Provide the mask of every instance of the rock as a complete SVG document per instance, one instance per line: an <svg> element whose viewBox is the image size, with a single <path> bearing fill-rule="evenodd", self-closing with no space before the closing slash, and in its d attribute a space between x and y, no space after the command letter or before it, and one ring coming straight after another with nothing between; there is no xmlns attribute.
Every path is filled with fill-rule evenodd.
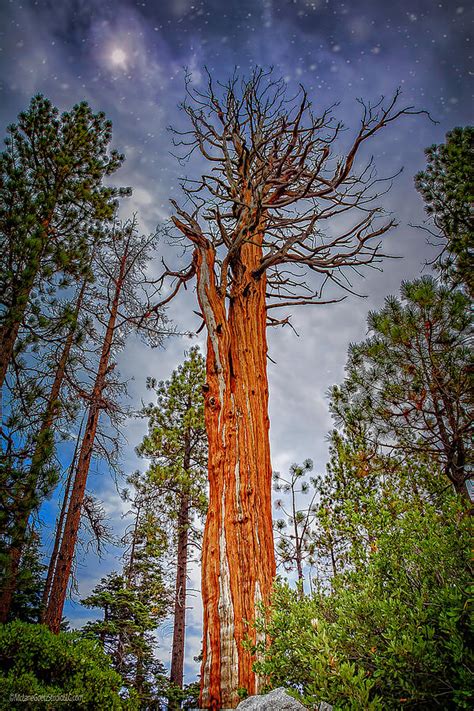
<svg viewBox="0 0 474 711"><path fill-rule="evenodd" d="M235 711L307 711L306 707L297 700L288 694L284 688L280 687L265 695L252 696L247 698L240 702ZM318 711L332 711L333 707L325 702L321 702L317 707ZM220 711L234 711L231 709L223 709ZM199 709L190 709L190 711L199 711Z"/></svg>
<svg viewBox="0 0 474 711"><path fill-rule="evenodd" d="M288 694L284 688L280 687L265 695L253 696L244 699L237 707L237 711L306 711L306 708L297 700Z"/></svg>

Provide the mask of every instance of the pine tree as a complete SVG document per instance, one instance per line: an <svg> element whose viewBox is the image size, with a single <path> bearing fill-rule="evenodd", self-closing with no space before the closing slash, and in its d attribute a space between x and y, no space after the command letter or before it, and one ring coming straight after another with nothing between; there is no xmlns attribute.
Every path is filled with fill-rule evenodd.
<svg viewBox="0 0 474 711"><path fill-rule="evenodd" d="M44 583L44 575L45 567L42 560L39 531L31 527L28 531L20 562L14 594L9 614L10 620L18 619L24 622L37 623L40 617L42 591Z"/></svg>
<svg viewBox="0 0 474 711"><path fill-rule="evenodd" d="M92 278L91 264L94 251L105 238L105 225L113 217L119 196L128 194L128 189L105 187L101 182L120 167L124 157L109 149L111 126L102 113L94 114L85 102L60 115L48 100L38 95L32 100L28 111L21 113L17 124L9 127L5 150L0 156L0 233L2 240L0 263L1 310L0 323L0 386L4 385L7 368L11 367L11 379L6 382L7 414L2 426L1 480L7 497L1 528L2 543L8 550L4 558L0 604L0 620L7 619L31 514L53 490L58 478L58 472L53 460L55 439L52 428L70 407L63 389L65 373L78 337L77 326L85 291ZM61 296L71 299L71 290L65 291L75 280L79 282L75 302L60 304Z"/></svg>
<svg viewBox="0 0 474 711"><path fill-rule="evenodd" d="M378 489L363 493L358 486L351 487L348 480L337 496L324 502L324 508L332 508L328 516L345 542L345 563L329 581L323 581L312 596L301 598L287 584L275 584L271 610L259 620L258 668L273 688L282 686L296 690L306 708L317 708L323 701L335 708L397 711L408 705L421 709L469 709L473 692L472 655L470 640L470 599L472 522L463 513L461 502L446 489L435 499L406 499L403 492L397 491L398 482L392 472L393 487L385 486L385 495ZM332 472L325 483L331 486ZM401 481L410 471L406 468Z"/></svg>
<svg viewBox="0 0 474 711"><path fill-rule="evenodd" d="M301 465L293 464L290 468L289 478L284 477L278 472L273 473L274 490L289 495L289 504L280 499L275 502L276 508L283 513L286 518L275 520L275 527L277 534L276 548L277 556L287 572L296 567L299 593L302 598L304 591L304 573L303 569L306 561L312 568L315 562L316 547L312 534L312 526L316 513L315 501L317 490L317 481L312 476L309 483L303 478L313 470L313 462L309 458ZM309 494L311 498L306 508L300 508L299 500L301 496ZM311 587L311 576L309 581Z"/></svg>
<svg viewBox="0 0 474 711"><path fill-rule="evenodd" d="M347 376L342 386L331 389L332 409L338 423L343 423L348 430L365 425L367 439L374 445L404 455L409 459L423 457L436 463L457 492L467 496L466 483L472 463L470 440L472 436L473 408L470 381L472 350L470 346L471 317L469 311L469 299L462 291L439 285L429 276L402 284L401 299L388 297L382 310L369 313L368 324L371 335L367 340L350 346L347 367Z"/></svg>
<svg viewBox="0 0 474 711"><path fill-rule="evenodd" d="M65 340L59 345L57 354L48 362L54 374L49 391L45 399L44 406L36 432L30 436L27 446L32 449L31 458L22 476L11 477L10 466L6 466L6 472L13 484L11 488L12 508L8 529L8 550L3 571L2 595L0 605L0 619L6 620L12 595L16 585L16 577L27 536L28 521L41 502L53 491L58 479L57 467L51 464L55 440L53 426L62 415L67 407L67 398L63 392L63 384L73 348L81 343L82 337L79 326L79 318L90 277L86 276L79 287L75 303L66 304L64 320L66 325L59 333Z"/></svg>
<svg viewBox="0 0 474 711"><path fill-rule="evenodd" d="M105 221L111 219L116 208L116 197L129 193L126 189L103 186L102 181L120 167L124 156L108 149L111 138L111 124L102 113L94 114L85 102L73 107L70 112L62 114L44 97L36 96L32 100L28 110L19 114L18 123L9 127L5 150L0 156L0 233L1 237L0 268L1 317L0 324L0 388L3 384L12 357L16 341L36 288L39 304L47 284L57 285L66 274L75 277L85 274L89 267L91 245L97 241ZM38 316L32 310L29 328L34 329Z"/></svg>
<svg viewBox="0 0 474 711"><path fill-rule="evenodd" d="M456 285L464 284L472 299L474 295L474 221L472 207L474 196L474 126L457 127L447 133L445 143L426 148L427 168L416 175L415 184L425 202L425 210L432 220L436 231L433 236L441 238L444 243L443 249L438 258L438 264L444 277Z"/></svg>
<svg viewBox="0 0 474 711"><path fill-rule="evenodd" d="M105 293L103 297L105 317L97 315L97 319L102 322L105 329L93 387L88 397L89 405L73 483L71 489L61 542L44 618L51 630L57 633L59 629L77 541L89 469L94 450L100 415L109 408L106 394L115 365L112 360L113 354L123 345L126 334L135 328L154 345L160 342L164 332L162 315L156 313L140 328L139 317L144 308L143 299L147 298L146 287L147 283L146 270L151 251L156 246L156 235L140 236L133 221L123 226L117 225L111 234L108 248L101 250L98 260L106 283Z"/></svg>
<svg viewBox="0 0 474 711"><path fill-rule="evenodd" d="M165 582L164 564L168 543L159 519L152 511L153 494L145 477L135 474L127 479L132 491L126 493L126 500L131 502L132 522L124 538L127 549L121 574L113 573L102 579L82 604L91 608L100 608L103 612L103 619L87 623L83 633L96 637L113 661L113 666L125 680L128 687L136 692L142 709L152 709L157 707L157 678L165 672L162 665L154 656L155 641L152 634L169 613L171 597Z"/></svg>
<svg viewBox="0 0 474 711"><path fill-rule="evenodd" d="M205 380L205 362L197 348L192 348L187 354L186 360L173 373L169 381L157 383L151 379L147 385L156 392L156 403L151 404L141 413L148 418L148 433L137 451L143 456L151 459L151 465L147 474L151 483L161 495L160 508L170 522L173 532L174 558L176 562L176 571L174 605L174 623L170 678L171 683L181 688L183 684L187 590L187 572L189 560L189 548L201 538L194 524L194 518L205 514L207 503L206 488L207 441L205 432L203 387Z"/></svg>
<svg viewBox="0 0 474 711"><path fill-rule="evenodd" d="M317 481L318 502L316 522L313 538L317 548L319 581L322 589L328 588L326 584L343 572L363 568L377 548L377 540L383 530L410 508L422 508L425 502L435 503L446 487L439 485L439 470L430 458L412 457L397 450L390 453L385 452L370 439L370 431L358 422L358 426L331 431L330 439L330 459L325 476Z"/></svg>

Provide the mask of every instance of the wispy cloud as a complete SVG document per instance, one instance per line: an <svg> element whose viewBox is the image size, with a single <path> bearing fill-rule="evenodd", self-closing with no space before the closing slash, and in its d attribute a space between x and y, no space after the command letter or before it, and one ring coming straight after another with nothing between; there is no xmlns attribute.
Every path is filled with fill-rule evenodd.
<svg viewBox="0 0 474 711"><path fill-rule="evenodd" d="M44 92L63 110L84 98L114 121L114 143L128 158L113 182L135 187L135 195L124 203L122 216L138 213L142 230L151 231L169 215L169 197L179 195L178 177L198 174L203 164L196 156L183 168L170 153L173 149L167 126L185 127L185 117L178 106L184 95L184 67L188 68L195 85L203 86L205 64L216 78L225 80L236 66L242 74L257 66L275 66L275 73L284 77L293 91L300 81L307 87L316 112L339 100L335 113L348 127L340 145L342 151L359 125L358 97L389 96L400 84L405 102L431 110L439 125L418 117L390 126L366 150L373 153L381 173L388 174L406 166L384 203L401 225L387 237L387 252L404 258L385 263L383 273L370 272L358 286L368 299L351 298L340 304L294 310L292 319L300 338L288 329L272 329L269 334L270 355L278 364L269 363L271 435L273 467L285 472L291 463L312 457L317 471L323 470L327 457L326 433L331 426L325 394L328 387L342 379L348 343L364 338L367 310L380 307L386 294L397 292L401 279L415 276L432 253L422 236L407 225L423 219L423 206L413 187L413 174L424 165L423 147L442 140L447 129L470 121L470 96L466 81L469 8L460 4L403 1L388 6L369 0L351 4L314 0L202 0L171 0L137 3L126 0L110 4L92 0L63 0L2 4L0 119L5 127L26 106L32 93ZM197 341L206 343L203 334L197 339L170 337L161 349L151 351L133 338L120 358L120 370L130 382L131 403L138 409L141 399L149 400L144 383L148 374L164 380L183 358L185 349ZM89 481L104 502L117 536L124 529L123 508L113 479L100 465ZM81 562L79 581L80 596L86 595L104 573L118 566L115 549L103 562L90 553ZM195 295L190 287L168 310L180 330L197 328ZM145 430L144 420L128 420L122 467L126 473L146 465L133 452ZM191 681L197 669L191 658L200 651L201 608L198 594L189 613L187 675ZM180 250L164 242L150 272L159 274L162 255L170 265L185 265ZM74 625L80 625L94 614L70 603L66 611ZM170 641L168 625L160 653L166 660ZM47 504L45 517L52 521L57 501ZM199 589L199 570L191 570L192 586Z"/></svg>

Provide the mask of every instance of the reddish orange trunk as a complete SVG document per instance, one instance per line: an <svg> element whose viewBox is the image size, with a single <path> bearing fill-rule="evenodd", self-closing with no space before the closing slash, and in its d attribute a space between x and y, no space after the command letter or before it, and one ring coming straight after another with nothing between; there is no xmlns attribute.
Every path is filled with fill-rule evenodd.
<svg viewBox="0 0 474 711"><path fill-rule="evenodd" d="M203 542L202 587L204 614L204 635L201 686L201 707L213 709L236 706L239 702L238 689L243 687L250 695L259 691L259 681L251 668L255 658L241 645L245 638L256 639L252 626L257 603L261 600L268 604L275 571L271 502L271 474L268 407L265 277L253 278L252 272L260 262L261 250L258 234L251 243L246 243L240 248L239 263L235 269L229 309L225 309L225 296L215 288L213 248L199 245L196 251L198 297L208 330L207 369L207 388L205 400L206 425L209 442L209 506Z"/></svg>
<svg viewBox="0 0 474 711"><path fill-rule="evenodd" d="M91 397L91 403L80 451L75 478L72 489L62 538L50 591L48 604L44 614L44 620L53 633L59 632L67 590L76 546L87 480L98 422L101 409L100 403L105 385L120 297L122 289L127 257L126 252L121 261L120 274L115 283L115 289L114 298L110 308L110 313L95 382Z"/></svg>
<svg viewBox="0 0 474 711"><path fill-rule="evenodd" d="M81 432L80 429L72 462L70 466L65 488L61 509L56 524L55 538L43 591L42 599L41 622L45 624L45 618L51 587L53 580L63 533L64 523L67 512L69 499L78 451Z"/></svg>
<svg viewBox="0 0 474 711"><path fill-rule="evenodd" d="M20 319L11 325L5 327L1 330L0 337L0 388L3 386L11 359L18 334L19 328L21 324ZM20 318L22 317L24 312L26 309L26 304L25 307L21 313Z"/></svg>

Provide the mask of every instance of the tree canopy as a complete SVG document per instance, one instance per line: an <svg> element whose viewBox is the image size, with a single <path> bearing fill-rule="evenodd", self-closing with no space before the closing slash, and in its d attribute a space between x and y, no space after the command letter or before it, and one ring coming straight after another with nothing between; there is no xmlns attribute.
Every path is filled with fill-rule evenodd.
<svg viewBox="0 0 474 711"><path fill-rule="evenodd" d="M473 409L471 374L472 361L470 300L463 292L439 284L431 277L426 276L411 282L402 283L401 298L388 297L382 310L368 314L369 337L364 342L350 345L345 382L331 390L331 407L337 421L354 428L366 427L368 441L405 454L410 458L416 454L435 460L456 490L465 492L465 480L470 476Z"/></svg>
<svg viewBox="0 0 474 711"><path fill-rule="evenodd" d="M473 278L474 268L473 257L474 221L472 207L474 199L474 126L458 127L447 133L445 143L426 148L427 168L416 175L415 184L425 202L425 210L432 220L436 230L434 237L441 237L444 243L439 259L439 265L443 274L456 284L464 284L472 297L474 293L474 283Z"/></svg>

